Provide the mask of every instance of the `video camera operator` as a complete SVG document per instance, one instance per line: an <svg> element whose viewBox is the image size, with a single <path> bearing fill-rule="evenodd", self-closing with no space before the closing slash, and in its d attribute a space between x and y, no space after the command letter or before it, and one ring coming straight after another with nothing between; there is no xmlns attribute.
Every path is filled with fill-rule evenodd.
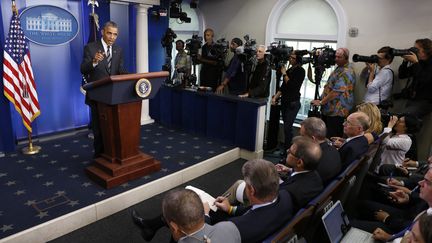
<svg viewBox="0 0 432 243"><path fill-rule="evenodd" d="M406 113L412 114L418 117L422 117L430 113L432 109L432 97L430 93L432 89L432 41L427 38L423 39L419 39L415 41L415 46L418 50L417 54L411 51L409 55L403 55L404 60L399 69L399 79L408 78L412 78L412 83L406 87L404 94L402 98L408 98L404 111Z"/></svg>
<svg viewBox="0 0 432 243"><path fill-rule="evenodd" d="M271 70L270 65L268 61L265 57L266 46L262 45L258 45L256 56L257 62L253 69L252 73L248 87L248 92L242 94L238 96L240 97L263 98L267 98L269 95L269 87L271 75Z"/></svg>
<svg viewBox="0 0 432 243"><path fill-rule="evenodd" d="M320 100L315 100L311 101L311 104L317 106L321 106L322 119L326 123L327 131L327 137L343 137L343 124L350 111L354 105L354 96L355 72L349 62L349 50L346 48L339 48L336 50L335 61L337 67L330 75L324 88L324 90Z"/></svg>
<svg viewBox="0 0 432 243"><path fill-rule="evenodd" d="M215 91L220 81L223 69L219 63L218 57L211 55L210 51L211 51L212 47L214 44L214 31L209 28L204 31L204 37L205 43L202 47L201 55L197 55L197 60L201 63L200 78L200 85L202 86L211 87L213 91Z"/></svg>
<svg viewBox="0 0 432 243"><path fill-rule="evenodd" d="M232 38L230 45L230 50L235 53L231 60L223 80L216 90L216 93L221 94L224 92L224 89L228 88L228 92L231 94L236 95L244 94L247 89L247 85L244 72L243 65L240 60L237 51L240 50L243 44L242 40L238 38Z"/></svg>
<svg viewBox="0 0 432 243"><path fill-rule="evenodd" d="M277 92L272 98L272 105L276 105L281 96L281 106L282 118L284 122L284 138L285 138L283 151L281 154L282 157L286 157L286 153L287 149L291 146L291 141L293 137L292 127L295 120L297 114L301 106L300 99L300 89L304 80L306 72L302 65L302 55L295 52L291 52L289 59L289 64L292 66L287 70L285 66L286 65L282 65L280 70L283 76L283 82L280 88Z"/></svg>
<svg viewBox="0 0 432 243"><path fill-rule="evenodd" d="M173 78L175 84L175 80L177 80L177 82L182 83L184 78L184 75L189 76L191 73L191 61L190 56L186 53L184 49L185 45L184 41L180 40L178 40L174 43L176 43L176 49L178 53L177 54L175 58L174 66L175 68Z"/></svg>
<svg viewBox="0 0 432 243"><path fill-rule="evenodd" d="M392 47L386 46L381 48L377 51L377 55L372 55L370 60L365 60L366 66L362 73L366 71L367 72L365 76L367 76L366 85L367 90L364 99L364 103L372 103L385 110L387 110L391 104L390 100L394 81L394 75L393 71L390 67L394 57L391 52L392 52ZM356 60L355 55L353 57L353 61L363 61L361 60Z"/></svg>

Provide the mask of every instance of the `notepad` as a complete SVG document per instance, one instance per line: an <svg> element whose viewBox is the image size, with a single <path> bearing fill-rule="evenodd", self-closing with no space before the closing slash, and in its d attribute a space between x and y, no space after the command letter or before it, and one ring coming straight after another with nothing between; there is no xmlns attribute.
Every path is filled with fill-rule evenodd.
<svg viewBox="0 0 432 243"><path fill-rule="evenodd" d="M214 204L214 203L216 199L212 196L206 192L200 189L190 185L189 185L184 188L187 189L188 189L193 191L198 194L201 199L203 203L208 202L209 205L211 210L215 212L217 211L217 207Z"/></svg>

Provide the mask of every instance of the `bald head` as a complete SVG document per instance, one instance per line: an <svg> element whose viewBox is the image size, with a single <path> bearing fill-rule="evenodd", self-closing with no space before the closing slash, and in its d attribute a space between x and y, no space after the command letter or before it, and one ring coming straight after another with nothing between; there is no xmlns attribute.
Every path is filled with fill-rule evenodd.
<svg viewBox="0 0 432 243"><path fill-rule="evenodd" d="M349 50L346 48L339 48L336 50L336 54L335 63L339 66L343 66L349 62Z"/></svg>

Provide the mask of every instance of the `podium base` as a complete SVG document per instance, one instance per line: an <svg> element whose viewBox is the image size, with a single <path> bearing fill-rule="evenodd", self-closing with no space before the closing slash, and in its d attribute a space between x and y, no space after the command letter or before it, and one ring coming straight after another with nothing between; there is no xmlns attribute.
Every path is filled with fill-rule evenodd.
<svg viewBox="0 0 432 243"><path fill-rule="evenodd" d="M94 160L94 164L86 168L86 172L89 177L98 184L108 189L109 189L127 182L131 180L136 179L154 172L159 171L161 167L160 162L154 159L153 157L143 153L139 153L139 155L127 159L119 163L114 163L109 159L105 157L99 157Z"/></svg>

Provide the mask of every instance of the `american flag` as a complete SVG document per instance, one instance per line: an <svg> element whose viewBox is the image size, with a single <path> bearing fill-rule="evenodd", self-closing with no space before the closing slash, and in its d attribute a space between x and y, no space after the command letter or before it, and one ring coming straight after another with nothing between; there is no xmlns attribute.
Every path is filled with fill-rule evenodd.
<svg viewBox="0 0 432 243"><path fill-rule="evenodd" d="M8 35L6 39L4 50L3 69L3 73L4 95L14 104L15 108L20 114L24 125L29 131L32 132L31 122L40 114L40 109L31 63L28 43L21 28L20 21L17 11L14 9L12 18L10 23L10 27Z"/></svg>

